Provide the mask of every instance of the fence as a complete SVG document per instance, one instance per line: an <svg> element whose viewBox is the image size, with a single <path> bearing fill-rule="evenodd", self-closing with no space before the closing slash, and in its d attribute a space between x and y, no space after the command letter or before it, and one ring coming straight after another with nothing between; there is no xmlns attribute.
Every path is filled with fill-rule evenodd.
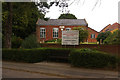
<svg viewBox="0 0 120 80"><path fill-rule="evenodd" d="M57 44L45 43L40 45L42 46L40 47L44 47L57 48L79 48L77 49L82 48L94 48L101 51L109 53L115 54L118 55L116 54L120 55L120 45L105 45L91 44L82 44L75 46L74 45L72 46L65 45Z"/></svg>

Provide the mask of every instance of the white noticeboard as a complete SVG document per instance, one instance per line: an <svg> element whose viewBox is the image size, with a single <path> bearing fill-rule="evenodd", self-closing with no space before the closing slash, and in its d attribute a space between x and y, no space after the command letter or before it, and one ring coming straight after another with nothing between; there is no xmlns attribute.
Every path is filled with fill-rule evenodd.
<svg viewBox="0 0 120 80"><path fill-rule="evenodd" d="M62 45L79 45L79 31L77 30L73 30L69 31L62 31Z"/></svg>

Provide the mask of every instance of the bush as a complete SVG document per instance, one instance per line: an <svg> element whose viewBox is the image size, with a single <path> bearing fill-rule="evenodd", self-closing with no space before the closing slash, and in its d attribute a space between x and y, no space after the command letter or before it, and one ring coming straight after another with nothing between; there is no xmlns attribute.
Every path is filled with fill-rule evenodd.
<svg viewBox="0 0 120 80"><path fill-rule="evenodd" d="M62 39L57 39L57 43L61 43L62 41Z"/></svg>
<svg viewBox="0 0 120 80"><path fill-rule="evenodd" d="M22 43L22 39L20 37L12 36L12 41L11 39L12 47L13 48L19 48L20 47Z"/></svg>
<svg viewBox="0 0 120 80"><path fill-rule="evenodd" d="M113 34L112 34L107 37L104 41L105 44L120 44L120 30L115 31Z"/></svg>
<svg viewBox="0 0 120 80"><path fill-rule="evenodd" d="M54 39L52 40L45 41L45 43L61 43L62 39L56 39L58 40Z"/></svg>
<svg viewBox="0 0 120 80"><path fill-rule="evenodd" d="M114 56L107 54L105 54L105 53L94 50L89 49L85 48L87 49L74 49L58 48L40 48L36 49L10 49L12 50L8 49L3 49L2 52L3 52L2 57L3 60L13 61L24 62L32 63L44 61L50 61L65 62L69 62L74 66L81 67L98 68L109 67L107 66L112 67L116 67L117 61L120 61L120 60L116 60L118 59Z"/></svg>
<svg viewBox="0 0 120 80"><path fill-rule="evenodd" d="M82 67L91 67L92 68L93 67L98 68L102 68L108 66L116 67L117 59L116 57L108 54L102 53L104 52L89 50L91 49L83 49L79 50L75 50L70 53L70 55L69 59L71 63L73 66Z"/></svg>
<svg viewBox="0 0 120 80"><path fill-rule="evenodd" d="M55 48L39 48L37 49L10 49L12 50L7 49L3 49L2 52L3 52L2 57L3 60L15 61L24 62L31 62L29 63L33 62L31 63L36 62L45 61L45 60L49 61L53 61L54 60L55 61L64 62L68 61L68 55L70 52L70 50L69 49L57 48L53 49Z"/></svg>
<svg viewBox="0 0 120 80"><path fill-rule="evenodd" d="M54 39L52 40L45 41L45 43L53 43L57 40Z"/></svg>
<svg viewBox="0 0 120 80"><path fill-rule="evenodd" d="M110 35L112 34L110 33L112 32L109 31L105 32L99 33L96 39L98 40L96 41L99 41L100 44L100 40L102 40L102 44L104 40Z"/></svg>
<svg viewBox="0 0 120 80"><path fill-rule="evenodd" d="M48 61L53 61L64 62L68 62L68 57L71 50L70 49L60 48L49 48L47 49L46 50L47 54L48 53L47 59L48 57Z"/></svg>
<svg viewBox="0 0 120 80"><path fill-rule="evenodd" d="M79 42L84 42L84 40L88 38L88 31L83 28L82 29L82 25L81 27L74 27L73 30L79 30Z"/></svg>
<svg viewBox="0 0 120 80"><path fill-rule="evenodd" d="M20 50L16 49L12 49L12 50L7 49L3 49L2 52L3 52L2 57L3 60L15 61L24 62L30 62L30 63L43 61L44 59L45 61L46 57L45 49L18 49Z"/></svg>
<svg viewBox="0 0 120 80"><path fill-rule="evenodd" d="M39 46L39 44L38 44L36 36L32 34L33 35L31 35L26 38L25 39L22 43L21 47L27 49L38 48Z"/></svg>

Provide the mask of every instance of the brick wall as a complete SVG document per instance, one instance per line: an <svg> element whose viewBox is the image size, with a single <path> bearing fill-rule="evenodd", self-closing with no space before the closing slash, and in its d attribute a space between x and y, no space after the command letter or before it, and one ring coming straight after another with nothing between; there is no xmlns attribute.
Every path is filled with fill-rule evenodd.
<svg viewBox="0 0 120 80"><path fill-rule="evenodd" d="M39 41L43 42L44 41L56 39L56 38L53 38L53 28L58 28L59 29L58 32L58 38L57 39L61 39L62 37L62 33L61 28L58 27L60 26L36 26L36 33L38 42L41 42ZM40 38L40 28L45 28L46 30L46 38ZM72 28L77 26L65 26L63 30L66 30L64 29L69 28L74 29ZM86 28L87 27L83 26L82 27ZM77 27L79 27L78 25ZM80 26L80 27L81 27L82 26Z"/></svg>
<svg viewBox="0 0 120 80"><path fill-rule="evenodd" d="M88 42L97 42L97 40L96 39L99 33L96 31L88 27L88 32L89 34L88 38ZM91 38L91 34L95 34L95 38Z"/></svg>

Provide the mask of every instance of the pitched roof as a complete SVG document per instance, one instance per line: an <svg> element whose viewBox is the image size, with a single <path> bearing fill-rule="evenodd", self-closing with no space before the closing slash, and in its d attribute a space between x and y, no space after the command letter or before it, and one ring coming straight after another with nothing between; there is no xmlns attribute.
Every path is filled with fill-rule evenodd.
<svg viewBox="0 0 120 80"><path fill-rule="evenodd" d="M103 30L109 29L109 31L111 31L117 28L119 28L120 30L120 24L116 22L117 23L111 24L113 25L110 24L101 30L100 32L103 32Z"/></svg>
<svg viewBox="0 0 120 80"><path fill-rule="evenodd" d="M108 25L101 30L100 32L104 32L102 31L105 30L105 29L110 27L112 25L110 24Z"/></svg>
<svg viewBox="0 0 120 80"><path fill-rule="evenodd" d="M39 19L38 20L36 24L39 25L50 25L61 26L59 25L63 26L61 25L66 26L87 26L88 24L85 19L50 19L47 21Z"/></svg>
<svg viewBox="0 0 120 80"><path fill-rule="evenodd" d="M97 33L100 33L95 30L89 27L86 27L89 29Z"/></svg>

